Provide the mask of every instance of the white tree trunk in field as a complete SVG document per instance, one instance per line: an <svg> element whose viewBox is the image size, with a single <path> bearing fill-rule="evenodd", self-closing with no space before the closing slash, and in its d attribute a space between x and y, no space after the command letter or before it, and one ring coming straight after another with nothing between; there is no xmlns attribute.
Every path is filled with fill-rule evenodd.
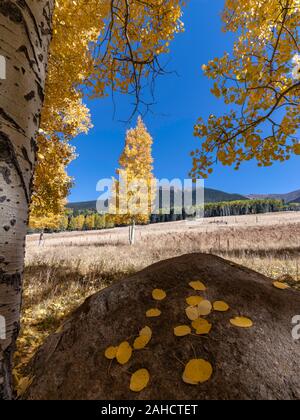
<svg viewBox="0 0 300 420"><path fill-rule="evenodd" d="M129 241L130 245L134 245L135 243L135 221L133 220L131 225L129 227Z"/></svg>
<svg viewBox="0 0 300 420"><path fill-rule="evenodd" d="M51 28L54 0L0 0L0 56L4 57L6 68L5 78L0 81L0 322L2 329L0 340L0 399L11 399L13 396L11 379L12 361L16 340L19 330L19 325L24 257L25 240L31 192L31 187L36 157L36 144L35 137L39 126L40 114L43 101L49 45L51 37Z"/></svg>

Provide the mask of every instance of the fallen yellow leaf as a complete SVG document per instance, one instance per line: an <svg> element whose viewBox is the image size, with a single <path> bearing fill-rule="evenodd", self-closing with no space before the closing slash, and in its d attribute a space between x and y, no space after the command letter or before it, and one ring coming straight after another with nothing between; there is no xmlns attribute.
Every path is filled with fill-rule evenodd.
<svg viewBox="0 0 300 420"><path fill-rule="evenodd" d="M132 355L132 348L128 342L124 342L120 344L117 350L116 357L117 360L119 364L123 365L127 363L130 359Z"/></svg>
<svg viewBox="0 0 300 420"><path fill-rule="evenodd" d="M198 318L198 319L192 322L192 325L195 330L196 330L196 334L201 335L209 334L211 330L212 326L207 320L200 318Z"/></svg>
<svg viewBox="0 0 300 420"><path fill-rule="evenodd" d="M112 347L107 348L105 352L105 357L110 360L113 360L116 356L118 348L119 347L115 347L111 346Z"/></svg>
<svg viewBox="0 0 300 420"><path fill-rule="evenodd" d="M182 325L174 328L174 335L180 337L186 336L190 334L191 334L191 329L190 327L186 325Z"/></svg>
<svg viewBox="0 0 300 420"><path fill-rule="evenodd" d="M154 299L158 301L161 301L165 299L166 297L166 292L164 290L160 289L154 289L152 293L153 300Z"/></svg>
<svg viewBox="0 0 300 420"><path fill-rule="evenodd" d="M150 327L147 326L143 328L139 333L140 336L144 335L152 337L152 331Z"/></svg>
<svg viewBox="0 0 300 420"><path fill-rule="evenodd" d="M187 298L186 297L186 301L189 306L196 306L204 300L204 298L200 296L191 296Z"/></svg>
<svg viewBox="0 0 300 420"><path fill-rule="evenodd" d="M199 315L198 316L198 311L197 307L192 306L188 306L190 307L187 307L185 311L186 311L186 316L187 314L188 319L192 321L197 319Z"/></svg>
<svg viewBox="0 0 300 420"><path fill-rule="evenodd" d="M151 318L155 317L159 317L161 315L161 311L158 309L151 309L146 312L146 317Z"/></svg>
<svg viewBox="0 0 300 420"><path fill-rule="evenodd" d="M147 369L140 369L133 374L131 378L130 385L130 390L134 392L140 392L147 387L148 384L150 380L150 375Z"/></svg>
<svg viewBox="0 0 300 420"><path fill-rule="evenodd" d="M206 286L200 281L193 281L189 283L190 287L192 287L194 290L199 291L206 291Z"/></svg>
<svg viewBox="0 0 300 420"><path fill-rule="evenodd" d="M202 359L193 359L188 362L186 366L182 377L184 382L195 385L206 382L211 378L213 371L213 369L210 363Z"/></svg>
<svg viewBox="0 0 300 420"><path fill-rule="evenodd" d="M213 308L214 310L220 312L227 312L230 308L228 304L222 301L216 301L215 303L214 301Z"/></svg>
<svg viewBox="0 0 300 420"><path fill-rule="evenodd" d="M210 314L212 310L212 306L211 302L207 300L203 300L198 306L198 312L199 316L206 316Z"/></svg>
<svg viewBox="0 0 300 420"><path fill-rule="evenodd" d="M285 283L279 281L275 281L273 284L274 287L281 290L285 290L290 288L290 286Z"/></svg>
<svg viewBox="0 0 300 420"><path fill-rule="evenodd" d="M133 346L135 350L140 350L146 347L149 342L150 342L151 338L151 336L147 335L141 335L135 339L134 344Z"/></svg>
<svg viewBox="0 0 300 420"><path fill-rule="evenodd" d="M244 317L237 317L235 318L230 320L230 323L234 326L241 328L250 328L253 326L253 322L251 319Z"/></svg>

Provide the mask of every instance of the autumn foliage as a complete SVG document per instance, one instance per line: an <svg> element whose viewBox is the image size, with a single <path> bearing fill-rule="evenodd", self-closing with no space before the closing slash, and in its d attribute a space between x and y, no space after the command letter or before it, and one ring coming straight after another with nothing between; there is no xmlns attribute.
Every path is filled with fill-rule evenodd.
<svg viewBox="0 0 300 420"><path fill-rule="evenodd" d="M137 223L148 223L151 213L151 209L155 187L154 183L152 149L153 140L141 118L139 116L136 128L129 130L126 135L125 147L119 161L120 166L117 172L119 179L114 182L113 194L115 198L115 203L112 209L116 214L114 217L115 224L122 225L132 224L132 220Z"/></svg>
<svg viewBox="0 0 300 420"><path fill-rule="evenodd" d="M103 98L111 91L117 94L132 94L134 99L133 113L141 106L147 106L142 97L142 85L144 79L154 79L164 72L159 63L159 55L169 52L169 44L177 33L184 29L181 20L183 0L150 1L128 0L56 0L53 21L53 37L51 45L45 99L38 142L39 149L37 167L34 184L34 192L31 210L31 224L38 225L41 218L46 216L52 218L62 214L72 180L66 173L66 167L76 156L75 151L69 142L80 133L87 133L91 125L90 113L83 101L85 96Z"/></svg>
<svg viewBox="0 0 300 420"><path fill-rule="evenodd" d="M224 31L236 32L237 38L231 53L226 53L223 57L214 59L202 67L205 75L214 81L212 92L217 98L221 98L231 109L226 115L218 116L212 114L206 123L201 117L195 126L195 136L201 138L201 146L192 153L193 159L192 175L206 177L213 172L213 166L217 161L225 165L235 165L237 170L241 163L252 159L256 160L259 166L269 166L277 161L282 162L288 160L294 154L300 154L299 134L300 114L300 40L299 35L300 6L298 0L268 0L264 1L250 0L227 0L223 14Z"/></svg>

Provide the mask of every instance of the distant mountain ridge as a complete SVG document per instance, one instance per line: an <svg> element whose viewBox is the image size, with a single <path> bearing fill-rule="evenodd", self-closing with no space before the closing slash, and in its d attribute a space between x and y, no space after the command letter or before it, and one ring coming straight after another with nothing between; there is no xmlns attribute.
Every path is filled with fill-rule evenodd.
<svg viewBox="0 0 300 420"><path fill-rule="evenodd" d="M215 203L218 202L225 202L243 200L247 200L247 197L239 194L233 193L228 193L218 190L207 188L205 188L205 202ZM96 210L96 200L92 201L69 203L66 207L76 211L85 210Z"/></svg>
<svg viewBox="0 0 300 420"><path fill-rule="evenodd" d="M247 198L252 199L277 199L282 200L286 203L299 203L300 201L300 190L297 190L292 192L283 194L255 194L247 195Z"/></svg>

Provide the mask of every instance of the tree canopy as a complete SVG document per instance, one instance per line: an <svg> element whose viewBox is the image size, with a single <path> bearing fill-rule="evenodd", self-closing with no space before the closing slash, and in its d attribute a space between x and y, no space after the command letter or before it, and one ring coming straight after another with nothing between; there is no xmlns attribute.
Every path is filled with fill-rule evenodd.
<svg viewBox="0 0 300 420"><path fill-rule="evenodd" d="M148 104L143 97L143 87L145 83L152 90L152 84L156 77L165 73L159 59L160 55L169 51L169 44L176 34L184 30L181 20L183 0L112 0L56 0L53 21L53 37L50 50L49 66L40 132L38 138L39 152L34 184L34 191L31 209L31 216L36 227L38 219L46 214L56 216L63 211L67 195L72 183L66 172L66 167L75 157L75 151L69 141L80 133L87 133L91 126L90 113L83 101L85 96L96 97L104 97L110 93L132 95L134 99L133 114L143 107L147 108Z"/></svg>
<svg viewBox="0 0 300 420"><path fill-rule="evenodd" d="M224 31L232 31L238 35L231 53L226 53L223 57L214 59L203 67L204 74L215 81L211 92L218 98L222 98L230 108L229 112L222 116L211 115L206 123L201 117L195 126L195 136L201 138L201 146L192 153L193 161L192 175L206 177L211 173L216 162L220 162L224 165L234 165L237 170L243 162L255 159L259 166L269 166L278 161L282 162L288 160L294 154L300 154L299 134L300 114L300 35L299 31L300 5L298 0L226 0L223 16Z"/></svg>

